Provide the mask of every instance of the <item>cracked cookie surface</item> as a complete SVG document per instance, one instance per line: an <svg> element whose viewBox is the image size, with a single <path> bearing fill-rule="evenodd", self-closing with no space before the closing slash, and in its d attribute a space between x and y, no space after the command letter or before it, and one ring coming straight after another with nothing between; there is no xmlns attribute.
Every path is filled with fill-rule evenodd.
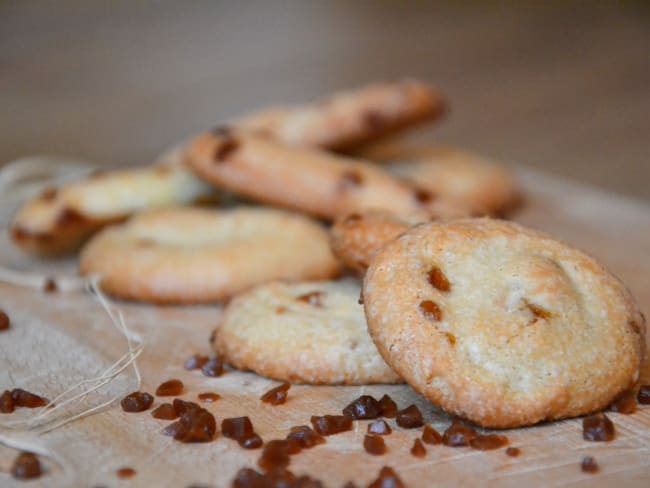
<svg viewBox="0 0 650 488"><path fill-rule="evenodd" d="M619 394L632 386L638 378L645 345L645 320L627 289L595 260L582 252L543 234L514 223L490 219L466 219L448 223L430 223L414 227L384 247L372 261L364 282L363 300L370 333L384 358L408 383L434 403L448 411L486 427L512 427L533 424L540 421L582 415L604 408Z"/></svg>

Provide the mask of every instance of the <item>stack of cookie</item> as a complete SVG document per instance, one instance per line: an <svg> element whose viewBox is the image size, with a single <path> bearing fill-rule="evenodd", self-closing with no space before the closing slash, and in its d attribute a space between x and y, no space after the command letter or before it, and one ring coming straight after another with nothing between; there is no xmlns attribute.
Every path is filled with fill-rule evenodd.
<svg viewBox="0 0 650 488"><path fill-rule="evenodd" d="M197 136L149 167L103 173L57 188L48 189L17 212L11 231L14 242L28 251L52 256L80 249L80 272L100 276L103 289L116 297L158 303L197 303L229 300L213 346L232 365L281 380L318 384L357 384L406 381L437 405L484 426L507 427L587 413L604 407L637 380L644 347L645 320L624 286L588 256L543 234L489 216L501 216L520 200L514 177L499 165L458 149L386 143L384 138L443 115L445 105L439 93L422 83L410 80L369 86L305 106L273 108L242 118ZM365 276L363 286L356 278L339 279L346 269Z"/></svg>

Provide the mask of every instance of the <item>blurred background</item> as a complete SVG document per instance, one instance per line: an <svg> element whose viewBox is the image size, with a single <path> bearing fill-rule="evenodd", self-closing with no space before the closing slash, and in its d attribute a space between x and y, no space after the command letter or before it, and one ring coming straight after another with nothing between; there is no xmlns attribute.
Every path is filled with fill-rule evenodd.
<svg viewBox="0 0 650 488"><path fill-rule="evenodd" d="M415 139L459 145L514 165L527 165L650 201L650 2L479 2L321 1L316 0L220 1L0 1L0 165L18 157L36 154L72 156L112 166L146 163L182 138L229 118L277 102L304 102L340 89L378 80L414 76L438 85L447 95L452 109L444 122L417 131Z"/></svg>

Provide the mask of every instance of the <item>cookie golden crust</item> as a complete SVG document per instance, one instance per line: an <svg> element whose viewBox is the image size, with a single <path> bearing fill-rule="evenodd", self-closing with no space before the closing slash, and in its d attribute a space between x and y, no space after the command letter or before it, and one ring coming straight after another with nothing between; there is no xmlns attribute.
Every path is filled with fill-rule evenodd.
<svg viewBox="0 0 650 488"><path fill-rule="evenodd" d="M391 383L400 382L399 378L382 359L368 334L362 307L358 303L360 284L353 279L331 282L312 282L291 284L276 282L262 285L234 298L226 308L214 342L215 351L228 362L240 369L249 370L278 380L312 384L348 384Z"/></svg>
<svg viewBox="0 0 650 488"><path fill-rule="evenodd" d="M140 210L194 202L215 193L214 188L199 179L185 167L177 153L167 155L165 164L144 167L104 172L56 188L47 189L37 197L27 202L16 214L10 227L10 235L16 244L27 251L43 255L57 255L69 253L76 250L96 231L109 224L125 220L131 214Z"/></svg>
<svg viewBox="0 0 650 488"><path fill-rule="evenodd" d="M632 386L638 378L645 345L645 321L626 287L591 257L543 234L510 222L487 219L467 219L444 224L432 223L416 226L383 248L372 262L365 278L363 295L369 331L384 358L408 383L434 403L448 411L486 427L504 428L533 424L540 421L582 415L604 408L619 394Z"/></svg>
<svg viewBox="0 0 650 488"><path fill-rule="evenodd" d="M340 215L372 209L381 210L398 215L420 214L424 216L467 216L472 211L465 206L442 198L434 198L427 192L386 172L372 163L343 157L317 150L292 146L273 140L258 134L225 128L221 128L209 133L202 134L191 143L188 150L188 162L198 175L217 186L261 202L286 207L328 219L333 219Z"/></svg>
<svg viewBox="0 0 650 488"><path fill-rule="evenodd" d="M348 149L400 131L427 120L434 119L442 115L445 107L442 97L435 89L415 80L404 80L396 82L378 83L369 85L356 90L336 93L326 99L316 103L297 107L278 107L252 114L235 121L233 124L243 129L262 132L277 140L290 144L331 149Z"/></svg>
<svg viewBox="0 0 650 488"><path fill-rule="evenodd" d="M108 293L122 298L159 303L196 303L222 300L253 286L274 279L298 280L317 279L330 279L338 274L339 267L329 248L327 232L321 225L303 216L273 209L241 208L220 211L194 208L173 208L148 211L136 215L124 224L107 228L92 238L82 250L80 257L80 270L83 275L100 274L102 288Z"/></svg>
<svg viewBox="0 0 650 488"><path fill-rule="evenodd" d="M468 151L442 146L415 146L393 143L367 147L359 153L361 157L380 162L386 163L385 169L410 181L433 194L465 202L468 206L479 209L490 215L501 215L515 207L521 201L521 194L513 174L503 166L493 161Z"/></svg>
<svg viewBox="0 0 650 488"><path fill-rule="evenodd" d="M344 266L360 273L364 273L372 260L381 247L409 229L411 225L417 223L418 218L411 222L382 212L366 212L364 213L353 213L337 219L330 229L330 244L334 254Z"/></svg>

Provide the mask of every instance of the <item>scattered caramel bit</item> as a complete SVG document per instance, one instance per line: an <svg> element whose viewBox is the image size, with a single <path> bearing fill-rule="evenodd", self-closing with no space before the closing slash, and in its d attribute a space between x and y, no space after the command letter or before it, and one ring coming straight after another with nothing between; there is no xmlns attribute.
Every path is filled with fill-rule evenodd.
<svg viewBox="0 0 650 488"><path fill-rule="evenodd" d="M265 473L261 473L249 468L243 468L237 474L231 485L234 488L264 488L268 487L285 488L324 488L321 482L306 475L296 476L290 471L284 468L273 469Z"/></svg>
<svg viewBox="0 0 650 488"><path fill-rule="evenodd" d="M517 457L521 454L521 450L519 448L515 447L508 447L505 451L506 455L510 456L511 457Z"/></svg>
<svg viewBox="0 0 650 488"><path fill-rule="evenodd" d="M197 403L183 400L177 398L173 400L173 406L178 415L181 415L186 412L190 410L201 408Z"/></svg>
<svg viewBox="0 0 650 488"><path fill-rule="evenodd" d="M369 484L367 488L405 488L405 485L392 468L385 466L381 468L378 478Z"/></svg>
<svg viewBox="0 0 650 488"><path fill-rule="evenodd" d="M31 408L35 408L42 407L48 404L48 400L38 395L29 392L23 389L19 388L12 390L11 394L15 406L22 407Z"/></svg>
<svg viewBox="0 0 650 488"><path fill-rule="evenodd" d="M4 331L9 329L10 327L10 320L8 315L1 309L0 310L0 331Z"/></svg>
<svg viewBox="0 0 650 488"><path fill-rule="evenodd" d="M357 187L361 185L363 180L362 176L360 172L356 170L347 170L341 174L341 188L347 189Z"/></svg>
<svg viewBox="0 0 650 488"><path fill-rule="evenodd" d="M421 440L416 438L412 447L410 451L413 456L416 457L421 458L426 456L426 449L422 443Z"/></svg>
<svg viewBox="0 0 650 488"><path fill-rule="evenodd" d="M212 440L216 431L216 420L212 414L197 404L176 399L174 402L174 407L180 416L180 420L169 425L163 430L163 434L173 436L175 440L187 443L204 442L208 442Z"/></svg>
<svg viewBox="0 0 650 488"><path fill-rule="evenodd" d="M315 291L313 292L307 293L297 297L296 300L304 302L315 307L323 307L322 301L323 293L319 291Z"/></svg>
<svg viewBox="0 0 650 488"><path fill-rule="evenodd" d="M156 396L177 396L182 394L184 389L184 385L180 380L176 379L171 379L160 384L155 392Z"/></svg>
<svg viewBox="0 0 650 488"><path fill-rule="evenodd" d="M388 424L383 420L379 419L374 421L368 425L367 432L368 434L381 435L387 435L391 434L392 430Z"/></svg>
<svg viewBox="0 0 650 488"><path fill-rule="evenodd" d="M487 435L479 435L471 439L470 442L471 447L478 450L491 450L500 448L508 445L509 441L507 437L505 436L493 434Z"/></svg>
<svg viewBox="0 0 650 488"><path fill-rule="evenodd" d="M252 435L244 439L239 443L242 448L247 449L255 449L259 448L263 445L263 441L257 433L253 433Z"/></svg>
<svg viewBox="0 0 650 488"><path fill-rule="evenodd" d="M532 313L536 318L545 319L547 319L551 317L551 313L547 310L540 306L527 302L526 303L527 308L532 312Z"/></svg>
<svg viewBox="0 0 650 488"><path fill-rule="evenodd" d="M298 439L292 438L286 438L285 441L287 444L287 452L291 455L297 454L298 453L302 450L300 441Z"/></svg>
<svg viewBox="0 0 650 488"><path fill-rule="evenodd" d="M204 375L210 377L217 377L223 375L223 364L221 360L217 357L213 356L202 366L201 370Z"/></svg>
<svg viewBox="0 0 650 488"><path fill-rule="evenodd" d="M260 398L261 401L269 404L274 405L284 404L287 399L288 390L290 389L291 385L288 383L284 383L270 390L263 394Z"/></svg>
<svg viewBox="0 0 650 488"><path fill-rule="evenodd" d="M428 273L428 281L432 286L440 291L445 292L449 292L451 288L450 283L445 275L440 268L434 265L431 268Z"/></svg>
<svg viewBox="0 0 650 488"><path fill-rule="evenodd" d="M128 479L132 478L136 475L136 471L132 468L128 467L123 467L119 469L116 471L118 478L123 479Z"/></svg>
<svg viewBox="0 0 650 488"><path fill-rule="evenodd" d="M583 438L588 441L607 442L613 440L615 436L615 430L613 422L604 414L597 414L583 418Z"/></svg>
<svg viewBox="0 0 650 488"><path fill-rule="evenodd" d="M374 397L367 395L362 395L348 405L343 409L343 414L348 416L354 420L367 419L374 419L382 415L382 409L380 404Z"/></svg>
<svg viewBox="0 0 650 488"><path fill-rule="evenodd" d="M252 423L248 416L243 417L227 418L222 421L221 430L224 437L236 440L244 438L254 433L254 431Z"/></svg>
<svg viewBox="0 0 650 488"><path fill-rule="evenodd" d="M363 291L361 291L358 301L359 306L364 304Z"/></svg>
<svg viewBox="0 0 650 488"><path fill-rule="evenodd" d="M415 189L414 194L416 201L421 204L425 204L429 203L434 199L434 195L430 192L426 190L422 189Z"/></svg>
<svg viewBox="0 0 650 488"><path fill-rule="evenodd" d="M0 397L0 413L6 414L14 412L15 408L14 400L10 391L9 390L5 390Z"/></svg>
<svg viewBox="0 0 650 488"><path fill-rule="evenodd" d="M581 470L586 473L589 473L593 474L599 472L599 466L595 459L591 456L586 456L582 459L581 466Z"/></svg>
<svg viewBox="0 0 650 488"><path fill-rule="evenodd" d="M426 444L436 445L442 443L443 439L442 435L434 428L429 425L425 423L422 435L422 439Z"/></svg>
<svg viewBox="0 0 650 488"><path fill-rule="evenodd" d="M424 315L426 319L436 321L442 321L442 311L438 305L434 302L430 300L425 300L420 303L419 307L422 314Z"/></svg>
<svg viewBox="0 0 650 488"><path fill-rule="evenodd" d="M325 415L323 416L312 416L310 420L313 426L315 431L321 435L326 436L337 434L352 429L352 419L346 415Z"/></svg>
<svg viewBox="0 0 650 488"><path fill-rule="evenodd" d="M126 412L141 412L146 410L150 408L153 403L154 399L149 393L143 392L134 392L128 395L121 400L121 405L122 409Z"/></svg>
<svg viewBox="0 0 650 488"><path fill-rule="evenodd" d="M151 412L152 417L163 420L172 420L176 419L180 415L176 411L172 404L168 403L163 403Z"/></svg>
<svg viewBox="0 0 650 488"><path fill-rule="evenodd" d="M639 404L641 404L645 405L650 404L650 385L642 385L639 390L637 396L637 400Z"/></svg>
<svg viewBox="0 0 650 488"><path fill-rule="evenodd" d="M220 399L221 398L219 394L212 392L205 392L197 395L197 398L201 401L207 403L211 403L216 401Z"/></svg>
<svg viewBox="0 0 650 488"><path fill-rule="evenodd" d="M449 428L443 433L443 443L450 447L460 447L469 446L472 439L478 435L475 430L470 427L458 422L453 422Z"/></svg>
<svg viewBox="0 0 650 488"><path fill-rule="evenodd" d="M276 309L276 314L282 314L286 313L287 309L285 306L278 306Z"/></svg>
<svg viewBox="0 0 650 488"><path fill-rule="evenodd" d="M209 360L208 356L196 354L191 357L185 361L184 366L185 370L190 370L201 369Z"/></svg>
<svg viewBox="0 0 650 488"><path fill-rule="evenodd" d="M387 449L383 438L379 436L369 435L365 435L363 445L366 452L372 455L382 455L386 453Z"/></svg>
<svg viewBox="0 0 650 488"><path fill-rule="evenodd" d="M249 449L254 449L262 446L263 442L261 438L254 431L252 423L246 415L245 417L230 418L222 420L221 428L222 434L226 437L237 441L242 448Z"/></svg>
<svg viewBox="0 0 650 488"><path fill-rule="evenodd" d="M381 416L387 418L392 418L396 417L398 409L396 404L389 395L385 394L379 401L380 406L382 411Z"/></svg>
<svg viewBox="0 0 650 488"><path fill-rule="evenodd" d="M11 468L11 474L14 478L23 480L39 478L42 474L42 470L40 462L38 458L35 454L28 452L21 452L14 461L14 462Z"/></svg>
<svg viewBox="0 0 650 488"><path fill-rule="evenodd" d="M637 405L635 397L632 391L627 391L620 396L610 405L609 409L614 412L625 414L631 414L636 411Z"/></svg>
<svg viewBox="0 0 650 488"><path fill-rule="evenodd" d="M291 427L290 432L287 436L287 440L293 440L297 441L300 447L304 449L308 449L320 444L327 442L324 438L309 427L305 425L300 426Z"/></svg>
<svg viewBox="0 0 650 488"><path fill-rule="evenodd" d="M58 291L58 287L54 279L50 278L47 278L44 283L43 287L43 291L47 293L55 293Z"/></svg>
<svg viewBox="0 0 650 488"><path fill-rule="evenodd" d="M409 429L421 427L424 423L421 411L413 404L402 410L397 412L396 422L400 427Z"/></svg>
<svg viewBox="0 0 650 488"><path fill-rule="evenodd" d="M237 473L231 484L232 488L253 488L262 487L266 481L264 475L250 468L241 468Z"/></svg>
<svg viewBox="0 0 650 488"><path fill-rule="evenodd" d="M288 449L289 446L286 440L270 440L265 446L261 456L258 460L258 464L263 470L268 471L284 468L290 464L290 459Z"/></svg>
<svg viewBox="0 0 650 488"><path fill-rule="evenodd" d="M161 432L165 435L170 436L175 438L176 436L181 434L184 430L185 429L183 425L180 421L177 421L165 427Z"/></svg>
<svg viewBox="0 0 650 488"><path fill-rule="evenodd" d="M214 156L214 160L217 162L222 162L227 158L232 155L232 153L239 149L240 145L238 141L229 136L225 136L227 137L220 143L219 143L215 149Z"/></svg>

